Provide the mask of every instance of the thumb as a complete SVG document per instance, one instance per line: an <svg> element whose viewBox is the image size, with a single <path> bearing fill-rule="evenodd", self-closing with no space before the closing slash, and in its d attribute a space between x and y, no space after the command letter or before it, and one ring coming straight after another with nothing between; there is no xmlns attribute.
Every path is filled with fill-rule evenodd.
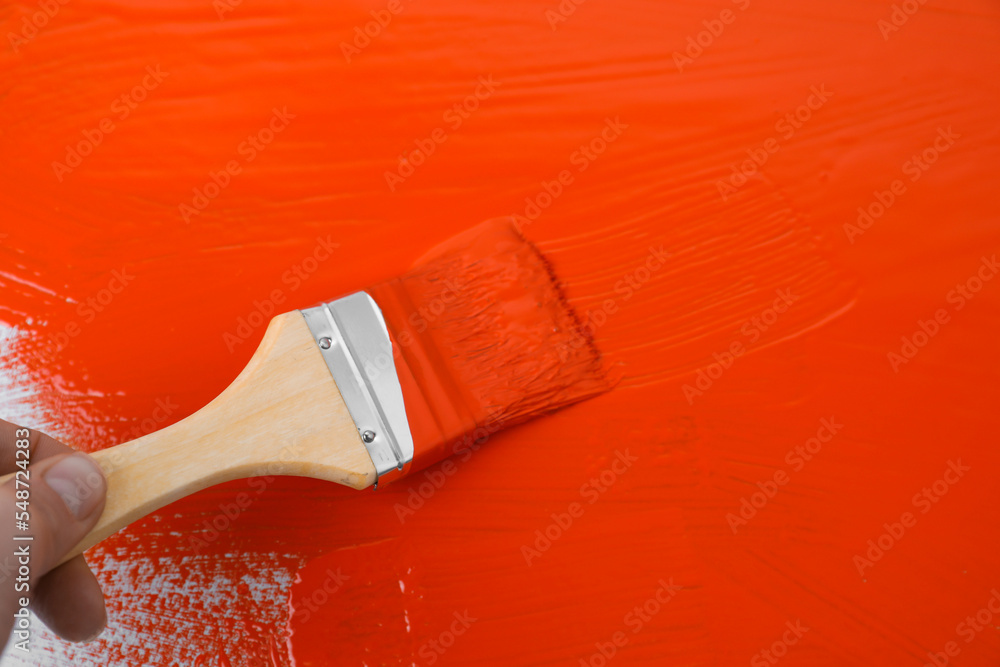
<svg viewBox="0 0 1000 667"><path fill-rule="evenodd" d="M0 535L7 531L17 544L30 545L30 575L31 586L58 564L69 550L81 541L98 520L105 505L106 482L101 469L92 458L81 452L47 458L30 464L29 475L18 472L0 488L0 505L13 511L13 519L0 527ZM31 541L17 540L30 535Z"/></svg>

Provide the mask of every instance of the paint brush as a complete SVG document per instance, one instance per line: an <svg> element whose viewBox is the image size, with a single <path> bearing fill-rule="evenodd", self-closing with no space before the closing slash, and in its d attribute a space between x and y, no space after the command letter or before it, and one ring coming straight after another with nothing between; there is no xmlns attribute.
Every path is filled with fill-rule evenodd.
<svg viewBox="0 0 1000 667"><path fill-rule="evenodd" d="M601 359L589 335L567 304L546 260L507 220L489 221L435 248L403 276L316 307L273 317L256 352L236 380L205 408L160 431L92 454L105 471L108 484L107 503L98 524L66 558L80 553L134 521L182 497L220 482L259 475L296 475L327 480L358 489L375 487L431 464L496 431L604 392L610 387Z"/></svg>

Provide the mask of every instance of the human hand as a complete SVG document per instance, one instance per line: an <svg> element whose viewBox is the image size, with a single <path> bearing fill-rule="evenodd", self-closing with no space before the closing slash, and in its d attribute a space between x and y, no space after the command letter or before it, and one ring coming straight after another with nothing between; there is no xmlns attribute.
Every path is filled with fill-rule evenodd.
<svg viewBox="0 0 1000 667"><path fill-rule="evenodd" d="M17 472L0 486L0 637L9 638L12 629L21 630L28 620L21 604L30 600L30 608L56 635L72 641L86 641L97 636L107 623L103 594L82 554L60 565L59 561L77 544L98 521L105 504L106 482L100 468L93 459L34 429L28 429L0 420L0 476ZM24 635L14 634L12 644L15 648ZM27 530L18 527L18 522L27 518ZM31 630L30 646L36 633ZM26 536L33 536L32 540L20 540Z"/></svg>

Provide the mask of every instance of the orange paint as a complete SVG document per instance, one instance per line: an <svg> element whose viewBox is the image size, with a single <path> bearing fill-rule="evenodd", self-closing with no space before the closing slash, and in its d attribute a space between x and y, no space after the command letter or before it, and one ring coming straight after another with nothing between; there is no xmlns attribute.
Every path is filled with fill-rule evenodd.
<svg viewBox="0 0 1000 667"><path fill-rule="evenodd" d="M110 629L85 648L46 639L38 653L54 664L193 664L206 665L411 664L595 664L615 646L609 665L749 664L809 665L922 665L950 650L949 665L996 665L1000 643L988 601L1000 585L996 446L1000 285L989 268L1000 247L995 189L1000 11L989 0L930 1L901 16L891 2L815 4L779 0L582 3L564 16L557 2L404 0L388 21L386 1L242 3L223 11L206 1L151 6L73 0L12 48L38 4L17 5L2 18L5 49L0 56L0 212L0 407L4 416L40 426L89 450L174 422L209 402L240 371L263 334L267 313L303 307L401 275L430 247L486 219L520 214L524 235L539 246L619 381L613 391L510 430L379 492L360 494L319 482L280 478L233 482L167 507L89 553L109 596ZM348 578L307 624L295 613L338 567ZM477 619L460 634L444 635L464 612Z"/></svg>

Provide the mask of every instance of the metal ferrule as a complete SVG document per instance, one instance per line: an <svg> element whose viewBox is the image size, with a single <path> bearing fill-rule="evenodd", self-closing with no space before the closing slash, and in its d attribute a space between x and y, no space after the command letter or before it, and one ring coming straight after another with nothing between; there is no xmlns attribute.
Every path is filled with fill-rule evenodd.
<svg viewBox="0 0 1000 667"><path fill-rule="evenodd" d="M414 446L407 420L401 387L396 372L391 343L382 313L372 298L366 292L358 292L329 303L301 311L348 409L377 472L376 486L405 474L413 458Z"/></svg>

